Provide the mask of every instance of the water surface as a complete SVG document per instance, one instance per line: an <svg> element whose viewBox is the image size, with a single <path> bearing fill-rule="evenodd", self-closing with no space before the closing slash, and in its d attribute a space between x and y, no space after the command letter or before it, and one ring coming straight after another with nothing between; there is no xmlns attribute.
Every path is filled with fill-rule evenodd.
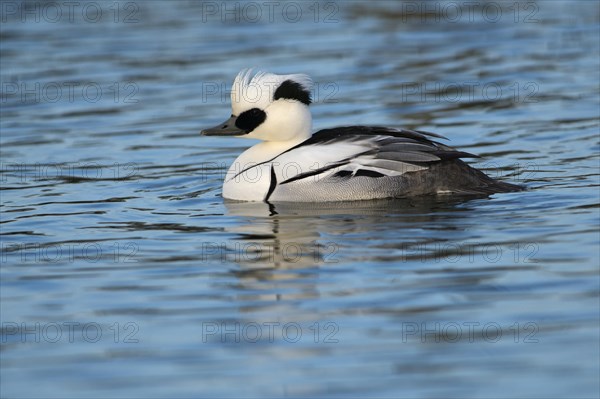
<svg viewBox="0 0 600 399"><path fill-rule="evenodd" d="M395 397L598 397L599 393L599 88L599 6L591 1L536 1L456 9L457 2L356 2L286 3L270 11L261 4L177 2L81 3L70 19L65 4L58 19L46 3L3 2L0 34L2 83L1 128L2 183L1 344L2 397L270 397L274 396ZM450 144L483 157L473 165L500 179L528 186L528 191L481 198L387 200L309 205L226 203L221 196L221 180L228 166L251 141L200 137L199 131L229 116L228 91L236 72L251 65L280 73L308 72L317 83L312 108L315 128L366 123L430 130L451 138Z"/></svg>

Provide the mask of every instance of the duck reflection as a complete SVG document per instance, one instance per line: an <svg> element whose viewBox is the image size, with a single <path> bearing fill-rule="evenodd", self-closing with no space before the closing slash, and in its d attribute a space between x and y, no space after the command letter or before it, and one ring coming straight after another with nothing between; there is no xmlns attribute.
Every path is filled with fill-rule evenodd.
<svg viewBox="0 0 600 399"><path fill-rule="evenodd" d="M464 224L457 224L456 219L470 209L465 202L475 197L446 199L437 198L401 199L316 203L295 203L225 202L228 213L241 218L241 223L227 229L238 234L239 242L235 243L230 260L234 261L244 268L257 269L303 269L329 263L339 263L341 259L339 238L368 237L381 240L383 233L387 235L410 229L421 229L425 226L431 226L432 222L442 222L441 228L449 230L464 229ZM363 248L370 244L363 239Z"/></svg>

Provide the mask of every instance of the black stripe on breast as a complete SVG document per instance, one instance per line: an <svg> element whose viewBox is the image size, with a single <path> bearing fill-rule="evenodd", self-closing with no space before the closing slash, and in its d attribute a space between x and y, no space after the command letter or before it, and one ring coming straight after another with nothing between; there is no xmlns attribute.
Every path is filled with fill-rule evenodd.
<svg viewBox="0 0 600 399"><path fill-rule="evenodd" d="M268 191L264 200L265 202L268 201L268 200L274 191L277 185L277 180L274 168L274 166L271 166L271 176L270 185Z"/></svg>

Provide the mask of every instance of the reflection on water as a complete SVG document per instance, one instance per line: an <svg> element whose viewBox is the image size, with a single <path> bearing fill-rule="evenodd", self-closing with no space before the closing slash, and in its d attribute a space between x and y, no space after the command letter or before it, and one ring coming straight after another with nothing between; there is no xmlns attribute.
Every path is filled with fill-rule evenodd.
<svg viewBox="0 0 600 399"><path fill-rule="evenodd" d="M289 3L302 7L303 15L296 23L278 7L271 22L265 9L257 22L222 14L220 2L142 2L92 3L104 11L97 22L76 13L74 19L48 20L51 3L3 2L1 17L0 177L1 395L9 397L65 396L222 397L324 396L431 397L495 397L508 395L522 397L598 397L598 327L599 201L598 196L599 58L600 17L597 3L582 1L529 2L469 6L452 2L325 2ZM484 157L473 165L498 179L528 186L528 191L478 198L423 198L316 204L228 202L221 198L222 175L250 142L198 136L199 130L222 119L229 111L227 86L240 69L255 66L283 73L308 72L315 80L314 128L365 123L432 130L453 139L449 144Z"/></svg>
<svg viewBox="0 0 600 399"><path fill-rule="evenodd" d="M235 262L246 267L295 268L304 268L315 264L340 262L335 258L340 248L336 241L322 241L327 238L339 240L341 236L346 239L353 236L368 240L363 245L367 246L375 240L381 239L390 243L399 238L406 238L401 248L408 250L421 244L405 236L402 232L420 228L435 223L441 226L440 229L452 231L465 226L466 221L460 219L460 212L464 215L465 209L458 206L473 198L447 197L449 198L422 197L411 199L386 199L378 200L317 203L252 203L225 201L228 215L239 217L240 224L227 229L228 232L236 233L241 243L235 242ZM394 237L385 238L371 235L379 232L382 224L394 231ZM387 261L395 261L392 256Z"/></svg>

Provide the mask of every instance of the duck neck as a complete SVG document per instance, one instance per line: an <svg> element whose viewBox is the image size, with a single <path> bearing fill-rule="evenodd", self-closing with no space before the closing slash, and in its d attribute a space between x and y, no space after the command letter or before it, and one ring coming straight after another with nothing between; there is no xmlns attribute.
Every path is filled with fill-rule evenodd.
<svg viewBox="0 0 600 399"><path fill-rule="evenodd" d="M304 136L298 136L291 140L283 141L269 141L261 142L253 146L240 155L236 161L244 163L252 162L259 163L271 160L280 154L290 149L311 137L310 133Z"/></svg>

